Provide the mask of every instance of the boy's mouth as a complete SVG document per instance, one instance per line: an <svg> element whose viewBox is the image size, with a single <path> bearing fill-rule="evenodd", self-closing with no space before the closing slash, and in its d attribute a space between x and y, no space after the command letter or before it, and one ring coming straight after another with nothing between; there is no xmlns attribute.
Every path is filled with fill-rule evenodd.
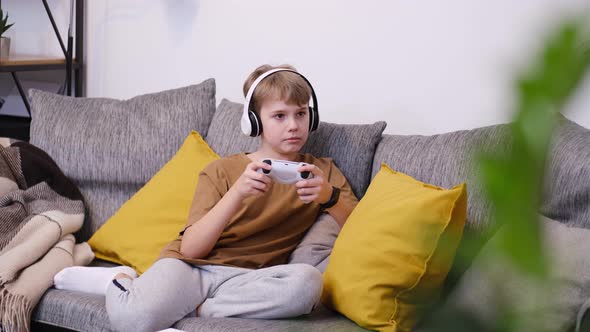
<svg viewBox="0 0 590 332"><path fill-rule="evenodd" d="M301 141L301 138L299 137L290 137L292 138L287 138L286 140L291 143L293 143Z"/></svg>

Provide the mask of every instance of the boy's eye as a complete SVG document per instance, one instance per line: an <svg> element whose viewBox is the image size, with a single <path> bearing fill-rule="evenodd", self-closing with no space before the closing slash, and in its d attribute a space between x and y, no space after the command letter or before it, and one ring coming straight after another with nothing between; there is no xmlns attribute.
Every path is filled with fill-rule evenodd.
<svg viewBox="0 0 590 332"><path fill-rule="evenodd" d="M281 119L285 116L282 114L276 114L274 117L277 119Z"/></svg>
<svg viewBox="0 0 590 332"><path fill-rule="evenodd" d="M302 111L298 113L298 116L303 117L307 114L306 113L305 111Z"/></svg>

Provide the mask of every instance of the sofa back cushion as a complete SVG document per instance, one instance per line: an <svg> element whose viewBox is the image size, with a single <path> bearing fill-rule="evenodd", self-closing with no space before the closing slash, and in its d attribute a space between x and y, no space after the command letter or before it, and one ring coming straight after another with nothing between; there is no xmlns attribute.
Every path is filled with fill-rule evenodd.
<svg viewBox="0 0 590 332"><path fill-rule="evenodd" d="M489 203L484 197L484 192L476 170L473 156L482 147L486 149L498 148L502 151L507 151L508 146L501 143L510 128L506 125L496 125L476 129L459 131L429 136L412 135L408 136L396 135L385 135L377 148L373 164L373 176L378 172L380 163L385 163L395 170L405 173L421 181L445 188L449 188L461 182L467 182L468 200L468 210L466 228L480 234L489 236L491 231L491 207Z"/></svg>
<svg viewBox="0 0 590 332"><path fill-rule="evenodd" d="M302 153L310 153L317 157L331 157L349 182L356 196L361 198L366 190L370 180L372 161L376 147L382 137L382 133L386 126L384 120L371 124L357 124L349 125L321 122L318 129L310 134L307 142L302 149ZM213 117L206 140L212 149L222 157L244 151L253 152L258 149L260 142L260 137L252 138L242 134L240 127L240 121L244 105L223 99Z"/></svg>
<svg viewBox="0 0 590 332"><path fill-rule="evenodd" d="M87 219L78 240L86 240L97 229L128 199L140 188L173 156L191 130L195 130L205 137L215 110L215 80L209 79L199 84L172 90L138 96L127 100L118 100L106 98L72 98L36 90L30 90L32 117L30 142L46 151L62 169L81 189L88 207Z"/></svg>
<svg viewBox="0 0 590 332"><path fill-rule="evenodd" d="M374 159L372 177L376 174L382 161L397 170L408 174L422 181L444 187L448 187L462 181L466 181L469 194L467 223L466 228L482 235L489 236L494 230L490 203L485 199L485 193L478 175L474 158L479 150L488 151L495 149L501 153L506 153L510 147L509 141L502 138L508 137L510 128L506 124L429 136L417 136L385 135L377 148ZM590 131L561 115L553 138L548 165L546 169L545 193L539 212L550 218L572 226L590 228L590 152Z"/></svg>
<svg viewBox="0 0 590 332"><path fill-rule="evenodd" d="M552 152L548 165L548 177L546 181L546 189L540 212L547 217L568 225L590 229L590 130L562 116L557 132L552 139Z"/></svg>

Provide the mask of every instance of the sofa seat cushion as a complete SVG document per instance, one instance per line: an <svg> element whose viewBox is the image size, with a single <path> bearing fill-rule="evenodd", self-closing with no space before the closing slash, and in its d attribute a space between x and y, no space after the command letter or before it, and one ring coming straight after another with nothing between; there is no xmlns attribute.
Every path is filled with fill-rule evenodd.
<svg viewBox="0 0 590 332"><path fill-rule="evenodd" d="M337 313L331 311L322 306L316 309L313 313L309 315L291 319L273 320L231 318L185 318L176 323L174 327L185 331L222 331L226 332L231 331L292 331L342 332L367 331L346 318Z"/></svg>
<svg viewBox="0 0 590 332"><path fill-rule="evenodd" d="M33 321L49 325L57 326L77 331L98 332L112 331L106 310L104 296L70 291L58 290L51 288L43 296L33 313ZM315 331L319 332L332 331L338 332L359 331L367 331L345 317L329 310L324 307L320 307L311 314L297 318L280 320L242 319L238 318L185 318L176 323L173 327L185 331L285 331Z"/></svg>
<svg viewBox="0 0 590 332"><path fill-rule="evenodd" d="M317 157L331 157L349 182L356 196L360 199L369 185L372 160L376 148L381 138L386 125L383 120L372 124L336 124L325 122L321 122L318 129L310 134L308 140L302 149L301 153L309 153ZM260 137L248 137L241 132L240 121L243 110L243 104L233 102L223 99L218 107L212 120L206 140L212 149L222 157L245 151L252 152L257 150L260 144Z"/></svg>
<svg viewBox="0 0 590 332"><path fill-rule="evenodd" d="M62 327L76 331L112 331L110 325L105 306L105 297L99 295L72 291L58 290L51 287L43 296L34 310L32 317L33 321L49 325Z"/></svg>
<svg viewBox="0 0 590 332"><path fill-rule="evenodd" d="M105 306L105 297L93 294L61 290L50 288L41 299L33 313L32 320L39 323L61 327L77 331L100 332L112 331ZM227 318L185 318L176 323L174 327L185 331L312 331L324 332L329 331L366 331L345 317L320 305L312 314L297 318L282 320L270 320ZM90 265L95 266L116 266L111 263L95 259Z"/></svg>

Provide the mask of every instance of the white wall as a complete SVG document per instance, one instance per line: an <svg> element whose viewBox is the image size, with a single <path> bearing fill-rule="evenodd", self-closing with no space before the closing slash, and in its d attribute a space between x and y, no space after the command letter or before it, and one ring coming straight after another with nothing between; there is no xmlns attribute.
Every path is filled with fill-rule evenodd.
<svg viewBox="0 0 590 332"><path fill-rule="evenodd" d="M216 78L218 102L223 98L242 102L242 81L260 63L292 63L312 81L319 98L321 118L326 121L342 123L366 123L382 120L388 121L387 133L412 134L431 134L509 121L513 100L512 83L516 75L543 40L543 33L567 13L590 13L590 0L523 0L369 1L304 0L294 1L252 0L103 0L87 2L86 35L87 95L121 98L197 83L209 77ZM568 117L590 128L590 80L587 80L568 111Z"/></svg>

